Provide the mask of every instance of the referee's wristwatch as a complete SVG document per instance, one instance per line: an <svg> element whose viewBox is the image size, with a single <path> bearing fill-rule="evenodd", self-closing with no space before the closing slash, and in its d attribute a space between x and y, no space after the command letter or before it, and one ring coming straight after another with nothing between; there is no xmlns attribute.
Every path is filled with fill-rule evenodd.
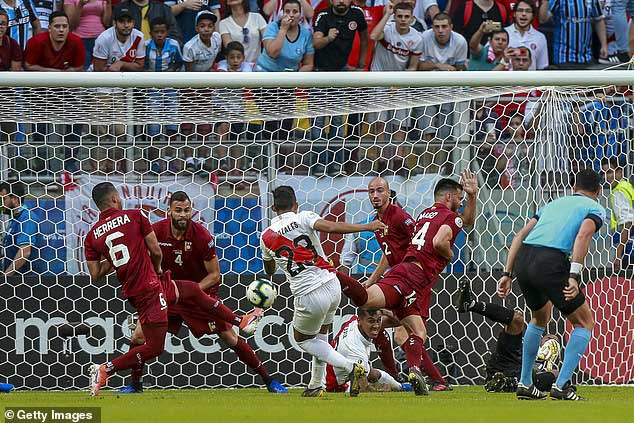
<svg viewBox="0 0 634 423"><path fill-rule="evenodd" d="M513 276L511 272L504 271L503 273L502 271L502 277L506 277L513 278Z"/></svg>

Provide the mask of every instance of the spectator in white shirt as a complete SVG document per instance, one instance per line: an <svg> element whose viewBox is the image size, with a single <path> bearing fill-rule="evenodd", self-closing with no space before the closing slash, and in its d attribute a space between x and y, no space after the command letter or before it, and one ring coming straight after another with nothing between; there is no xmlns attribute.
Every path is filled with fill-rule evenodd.
<svg viewBox="0 0 634 423"><path fill-rule="evenodd" d="M384 15L381 20L371 32L370 37L375 43L375 50L371 65L371 71L413 71L417 69L418 63L423 47L421 34L410 26L413 18L413 10L410 4L402 2L393 6L391 2L385 6ZM397 110L381 112L376 123L378 134L384 134L386 122L392 125L396 131L392 138L396 141L403 141L406 135L404 129L410 125L410 109L401 109Z"/></svg>
<svg viewBox="0 0 634 423"><path fill-rule="evenodd" d="M458 71L465 70L468 50L467 42L463 36L453 31L453 25L451 17L445 13L438 13L432 21L432 28L422 33L423 43L423 50L418 67L420 71ZM417 119L417 126L423 133L423 138L427 141L433 140L434 135L443 140L448 138L452 130L452 114L453 104L448 103L440 105L433 105L414 109L414 115Z"/></svg>
<svg viewBox="0 0 634 423"><path fill-rule="evenodd" d="M249 0L227 0L227 5L229 9L228 16L219 23L219 33L221 34L223 45L226 48L231 41L239 41L244 47L245 58L246 62L256 63L261 53L262 35L267 24L263 17L258 13L252 13L249 9Z"/></svg>
<svg viewBox="0 0 634 423"><path fill-rule="evenodd" d="M529 70L541 70L545 69L549 66L547 41L545 35L533 27L532 23L537 12L537 8L532 0L519 0L516 4L514 14L514 23L506 28L509 35L509 48L528 47L531 53L532 63Z"/></svg>
<svg viewBox="0 0 634 423"><path fill-rule="evenodd" d="M198 13L196 17L196 27L197 35L185 44L183 51L183 60L185 64L186 71L205 72L213 70L213 67L216 57L220 51L222 44L221 38L219 33L215 31L215 24L218 18L212 11L205 10Z"/></svg>

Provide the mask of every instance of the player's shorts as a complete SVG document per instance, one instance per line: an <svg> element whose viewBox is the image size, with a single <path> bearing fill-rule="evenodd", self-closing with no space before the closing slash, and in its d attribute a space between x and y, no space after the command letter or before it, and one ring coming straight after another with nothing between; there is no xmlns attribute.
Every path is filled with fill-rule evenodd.
<svg viewBox="0 0 634 423"><path fill-rule="evenodd" d="M392 310L399 320L411 315L420 315L425 319L429 317L429 308L431 293L431 289L434 284L427 281L428 278L424 271L418 265L413 262L402 262L389 270L381 280L377 284L384 294L386 304L386 308ZM414 291L412 281L419 281L418 285L421 285L420 281L423 281L424 289L421 293Z"/></svg>
<svg viewBox="0 0 634 423"><path fill-rule="evenodd" d="M533 311L541 309L549 300L563 315L568 315L585 303L585 297L582 291L572 300L566 301L563 291L567 284L570 272L570 263L565 253L552 248L523 244L519 251L514 269L527 306Z"/></svg>
<svg viewBox="0 0 634 423"><path fill-rule="evenodd" d="M138 319L141 324L158 323L163 323L168 321L168 304L165 293L161 284L157 280L156 283L152 283L152 289L142 294L132 297L127 298L131 304L138 312Z"/></svg>
<svg viewBox="0 0 634 423"><path fill-rule="evenodd" d="M209 319L208 313L204 313L186 304L178 304L169 307L168 326L168 333L177 334L182 326L183 322L186 324L192 334L197 338L199 338L205 335L221 333L231 329L233 325L221 319Z"/></svg>
<svg viewBox="0 0 634 423"><path fill-rule="evenodd" d="M295 330L305 335L316 335L320 330L322 326L332 324L335 313L340 303L341 297L341 290L339 280L333 275L333 277L317 288L303 295L294 297L294 305L293 326Z"/></svg>

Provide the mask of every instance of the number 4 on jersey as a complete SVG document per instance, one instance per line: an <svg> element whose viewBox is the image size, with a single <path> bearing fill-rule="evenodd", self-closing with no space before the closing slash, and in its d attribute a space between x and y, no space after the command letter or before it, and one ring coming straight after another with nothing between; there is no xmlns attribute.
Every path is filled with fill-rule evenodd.
<svg viewBox="0 0 634 423"><path fill-rule="evenodd" d="M428 230L431 222L426 222L421 228L415 235L412 240L412 244L417 246L418 251L419 250L424 246L425 242L425 237Z"/></svg>

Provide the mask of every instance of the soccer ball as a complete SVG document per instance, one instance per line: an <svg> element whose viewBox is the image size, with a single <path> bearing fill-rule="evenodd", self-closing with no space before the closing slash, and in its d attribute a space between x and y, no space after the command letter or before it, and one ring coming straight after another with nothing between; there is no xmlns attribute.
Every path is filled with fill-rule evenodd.
<svg viewBox="0 0 634 423"><path fill-rule="evenodd" d="M270 307L274 302L277 296L277 291L270 281L263 279L256 279L247 288L246 296L250 303L257 307L265 309Z"/></svg>

